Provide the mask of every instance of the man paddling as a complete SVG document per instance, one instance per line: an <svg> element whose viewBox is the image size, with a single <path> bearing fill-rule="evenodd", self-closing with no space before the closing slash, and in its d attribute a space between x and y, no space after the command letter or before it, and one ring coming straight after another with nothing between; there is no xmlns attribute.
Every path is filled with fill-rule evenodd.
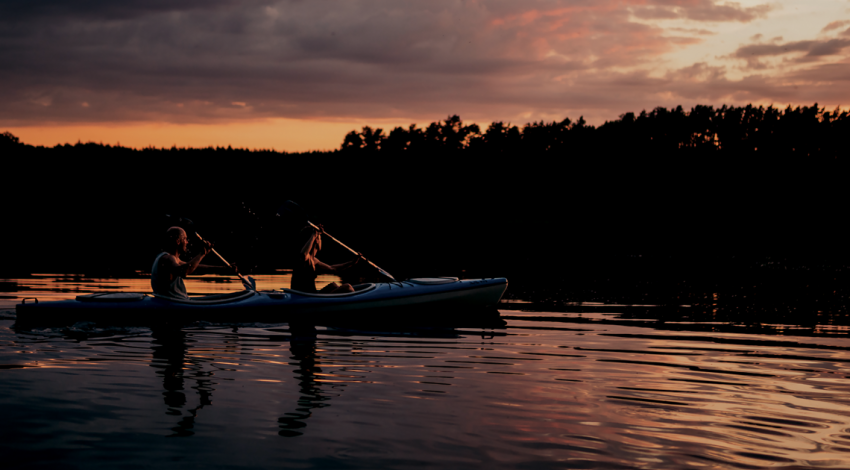
<svg viewBox="0 0 850 470"><path fill-rule="evenodd" d="M172 298L183 299L189 299L183 280L187 276L200 268L222 268L218 266L201 265L201 260L212 251L213 244L203 240L203 252L192 258L189 262L185 262L180 259L180 255L187 254L188 238L186 233L182 228L174 226L167 230L163 244L163 251L154 261L151 273L151 285L154 293Z"/></svg>
<svg viewBox="0 0 850 470"><path fill-rule="evenodd" d="M320 293L324 294L354 292L353 287L349 284L338 285L332 281L318 292L316 288L315 281L318 273L331 273L335 274L350 268L357 264L362 257L358 253L358 257L348 262L335 265L329 265L322 262L316 257L321 248L322 241L321 239L322 227L320 224L318 231L309 226L303 229L301 233L309 235L295 260L296 266L293 271L291 283L292 290L310 293Z"/></svg>

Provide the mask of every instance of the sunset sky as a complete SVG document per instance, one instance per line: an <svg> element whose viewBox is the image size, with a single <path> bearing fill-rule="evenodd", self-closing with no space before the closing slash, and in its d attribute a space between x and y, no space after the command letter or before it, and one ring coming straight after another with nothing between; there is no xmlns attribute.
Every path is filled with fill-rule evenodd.
<svg viewBox="0 0 850 470"><path fill-rule="evenodd" d="M50 145L81 140L140 147L227 145L293 151L338 148L346 132L368 125L388 129L413 123L424 125L456 113L466 122L505 121L520 125L532 121L583 117L595 126L624 114L658 106L748 104L850 106L850 0L748 0L737 2L706 0L436 0L418 1L380 0L182 0L82 0L0 0L0 132L9 130L27 144Z"/></svg>

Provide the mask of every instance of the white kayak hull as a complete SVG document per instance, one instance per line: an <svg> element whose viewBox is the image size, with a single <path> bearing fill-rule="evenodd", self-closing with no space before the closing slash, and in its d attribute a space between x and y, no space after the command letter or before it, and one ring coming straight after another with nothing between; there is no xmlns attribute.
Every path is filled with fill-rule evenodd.
<svg viewBox="0 0 850 470"><path fill-rule="evenodd" d="M415 314L441 318L488 309L495 309L507 287L507 280L503 278L490 279L460 280L452 278L429 278L398 282L359 285L356 292L344 294L310 294L286 289L274 291L245 291L229 294L181 300L165 298L151 294L131 293L105 293L80 296L73 300L46 302L28 301L17 306L18 325L84 321L177 321L196 320L241 322L246 321L285 322L332 316L358 318L354 315L365 315L377 319Z"/></svg>

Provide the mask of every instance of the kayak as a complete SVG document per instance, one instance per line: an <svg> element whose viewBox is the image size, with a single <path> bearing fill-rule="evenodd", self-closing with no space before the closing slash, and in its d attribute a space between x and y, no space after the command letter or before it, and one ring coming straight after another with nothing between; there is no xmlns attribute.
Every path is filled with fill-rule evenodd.
<svg viewBox="0 0 850 470"><path fill-rule="evenodd" d="M36 299L26 299L16 306L18 326L34 325L65 324L83 321L106 322L112 323L209 321L214 322L288 322L300 320L308 321L331 318L351 320L355 319L396 320L424 315L428 318L449 319L495 309L507 287L506 278L463 280L455 278L419 278L399 282L362 284L354 286L355 292L338 294L314 294L286 289L263 291L247 290L231 293L176 299L150 293L110 292L82 295L70 300L40 302Z"/></svg>

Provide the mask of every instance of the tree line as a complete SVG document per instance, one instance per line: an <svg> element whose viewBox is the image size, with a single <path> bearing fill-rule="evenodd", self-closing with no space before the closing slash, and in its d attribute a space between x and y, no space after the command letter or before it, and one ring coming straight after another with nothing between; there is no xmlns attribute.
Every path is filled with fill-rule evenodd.
<svg viewBox="0 0 850 470"><path fill-rule="evenodd" d="M350 154L371 154L457 152L490 154L548 154L567 155L591 149L597 157L612 157L599 152L627 150L630 157L641 151L654 155L759 156L791 156L837 158L847 154L845 136L850 135L850 112L838 109L828 111L816 104L809 106L788 107L783 110L773 106L727 106L717 107L698 105L687 111L681 106L671 109L660 107L637 114L630 112L597 127L590 125L581 117L576 121L566 118L560 121L527 123L521 127L503 122L493 122L484 131L476 124L464 124L457 114L423 128L411 124L408 128L396 127L386 134L383 129L366 126L360 131L351 131L345 137L340 150Z"/></svg>
<svg viewBox="0 0 850 470"><path fill-rule="evenodd" d="M215 240L233 263L269 270L286 267L292 250L287 231L272 224L277 206L290 199L305 207L335 235L375 259L389 272L442 274L483 266L494 267L481 275L502 275L506 264L534 263L533 271L555 266L586 276L591 265L606 279L617 263L597 264L599 257L654 252L709 260L716 253L810 253L850 261L845 234L846 136L850 135L850 113L839 110L827 111L815 104L809 107L697 106L690 110L657 108L592 127L584 119L516 125L495 121L485 129L452 116L422 128L411 126L388 131L368 127L346 134L339 150L297 153L224 147L139 149L82 142L47 147L27 145L8 131L0 135L7 201L0 247L7 250L0 272L43 272L109 269L146 270L158 249L163 214L176 214L195 220L205 237Z"/></svg>
<svg viewBox="0 0 850 470"><path fill-rule="evenodd" d="M779 155L835 158L846 155L845 137L850 134L850 112L837 108L830 112L816 103L811 106L787 107L783 110L773 106L714 106L698 105L687 111L681 106L670 109L660 107L637 114L629 112L599 126L589 125L581 116L576 122L567 117L560 121L532 122L519 126L500 121L491 123L484 131L478 124L465 124L457 114L420 128L412 123L408 128L396 127L387 133L383 129L364 126L361 131L351 131L344 138L339 150L347 155L390 154L401 152L431 154L437 153L502 154L569 154L581 150L594 149L596 157L611 157L599 151L628 149L631 154L641 151L664 155L731 155L738 156ZM332 154L336 152L278 152L271 150L234 149L230 147L182 148L177 147L132 149L119 146L77 142L76 146L67 143L52 147L58 150L85 147L88 153L140 154L232 152L271 155L315 156ZM0 149L12 150L24 145L11 132L0 133Z"/></svg>

